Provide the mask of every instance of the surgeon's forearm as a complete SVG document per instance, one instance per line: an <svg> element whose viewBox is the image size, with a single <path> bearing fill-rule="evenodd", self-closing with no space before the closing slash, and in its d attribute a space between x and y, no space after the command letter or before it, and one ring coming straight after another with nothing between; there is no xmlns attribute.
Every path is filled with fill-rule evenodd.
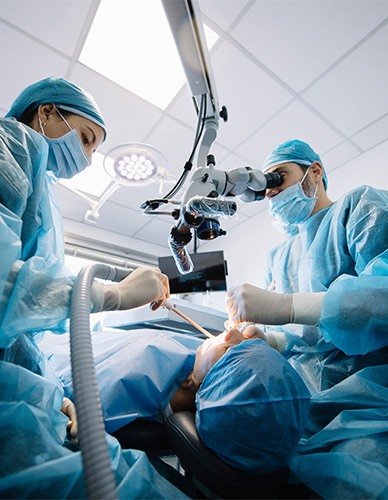
<svg viewBox="0 0 388 500"><path fill-rule="evenodd" d="M322 315L322 303L326 292L312 292L310 293L296 293L292 294L292 311L291 322L294 323L313 326L317 325Z"/></svg>

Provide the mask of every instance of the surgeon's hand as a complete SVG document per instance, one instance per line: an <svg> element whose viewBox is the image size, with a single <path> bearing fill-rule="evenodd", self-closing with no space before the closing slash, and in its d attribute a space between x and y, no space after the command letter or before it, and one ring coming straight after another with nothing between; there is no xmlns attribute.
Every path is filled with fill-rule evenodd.
<svg viewBox="0 0 388 500"><path fill-rule="evenodd" d="M61 412L66 415L69 419L67 426L67 431L68 437L73 443L78 444L78 425L77 420L76 409L74 403L69 399L65 397L62 403Z"/></svg>
<svg viewBox="0 0 388 500"><path fill-rule="evenodd" d="M248 322L272 325L278 325L290 323L292 315L292 294L283 294L271 292L253 286L249 284L244 284L233 287L227 291L225 303L229 318L230 325L236 325L243 322Z"/></svg>
<svg viewBox="0 0 388 500"><path fill-rule="evenodd" d="M284 352L286 345L286 339L284 333L275 331L265 332L258 326L254 324L250 323L244 328L239 328L244 338L247 339L258 338L263 340L269 345L280 353Z"/></svg>
<svg viewBox="0 0 388 500"><path fill-rule="evenodd" d="M97 282L93 282L92 291L93 312L132 309L146 304L151 302L151 309L155 310L162 306L170 296L169 280L167 276L161 273L159 269L144 266L137 269L119 283L115 284L107 285Z"/></svg>

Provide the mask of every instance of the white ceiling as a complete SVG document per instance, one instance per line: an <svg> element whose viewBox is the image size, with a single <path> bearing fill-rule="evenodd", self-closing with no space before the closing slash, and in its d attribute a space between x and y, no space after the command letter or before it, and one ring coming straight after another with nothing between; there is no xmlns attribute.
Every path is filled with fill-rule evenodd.
<svg viewBox="0 0 388 500"><path fill-rule="evenodd" d="M200 0L203 21L220 36L210 53L220 105L227 105L230 121L220 124L217 140L212 149L219 169L226 170L248 165L258 169L268 152L282 141L295 138L305 140L319 153L329 174L329 187L334 186L337 197L349 190L349 175L340 175L354 161L355 177L362 183L368 183L368 166L358 159L388 142L388 0ZM2 68L0 110L4 115L19 91L29 84L48 76L62 76L89 90L100 105L109 129L108 139L101 148L102 154L127 141L147 143L160 150L167 159L169 172L177 178L192 149L197 116L185 84L164 112L77 61L100 2L95 0L0 0L0 57ZM145 199L160 197L159 186L154 184L143 188L120 187L103 206L100 218L95 225L84 222L85 211L90 207L86 201L59 185L58 189L67 237L76 235L155 255L168 255L167 239L173 223L172 218L143 216L139 206ZM239 218L221 224L233 236L233 228L264 210L264 203L252 204L239 204ZM122 47L122 65L128 52L141 49L141 43L136 47ZM387 186L387 172L385 168L381 173ZM387 155L377 158L380 168ZM163 195L171 188L171 184L164 184ZM156 75L155 84L163 75ZM112 10L116 0L111 0Z"/></svg>

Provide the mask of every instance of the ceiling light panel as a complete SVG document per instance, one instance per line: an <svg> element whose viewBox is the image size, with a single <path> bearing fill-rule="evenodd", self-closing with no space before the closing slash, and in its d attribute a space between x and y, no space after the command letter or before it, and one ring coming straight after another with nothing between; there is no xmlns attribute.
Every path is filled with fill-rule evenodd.
<svg viewBox="0 0 388 500"><path fill-rule="evenodd" d="M161 109L165 109L180 89L185 83L185 77L180 59L160 0L135 1L121 0L102 0L90 30L79 59L82 63ZM214 44L218 37L216 33L207 28L205 30L207 42L210 46Z"/></svg>

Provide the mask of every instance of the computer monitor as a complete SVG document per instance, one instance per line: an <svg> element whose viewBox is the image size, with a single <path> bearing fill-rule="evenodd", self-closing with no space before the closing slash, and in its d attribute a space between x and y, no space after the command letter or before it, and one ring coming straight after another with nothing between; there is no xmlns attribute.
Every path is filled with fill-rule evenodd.
<svg viewBox="0 0 388 500"><path fill-rule="evenodd" d="M223 251L216 251L212 252L208 252L189 254L195 267L191 273L185 274L180 273L172 256L163 257L159 257L159 267L163 273L167 275L170 282L170 292L174 294L177 293L187 293L209 291L225 291L227 288L226 282L227 270L227 264L224 258Z"/></svg>

